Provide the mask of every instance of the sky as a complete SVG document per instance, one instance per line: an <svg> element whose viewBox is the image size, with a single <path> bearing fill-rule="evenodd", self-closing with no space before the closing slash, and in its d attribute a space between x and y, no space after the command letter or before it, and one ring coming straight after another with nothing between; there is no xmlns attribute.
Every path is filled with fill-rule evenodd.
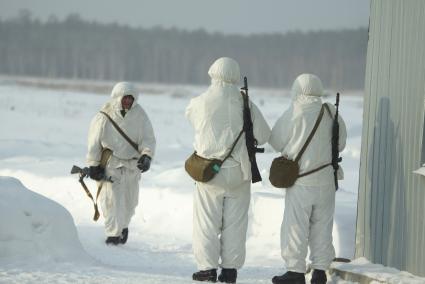
<svg viewBox="0 0 425 284"><path fill-rule="evenodd" d="M17 16L21 10L26 9L36 18L47 20L50 15L56 15L60 20L72 13L77 13L84 19L107 23L116 22L136 27L149 28L155 26L161 26L165 28L175 27L180 29L191 30L203 29L209 32L218 32L226 34L281 33L298 30L304 31L338 29L348 29L368 26L369 16L369 0L256 0L217 0L213 1L191 0L123 0L119 1L105 0L0 0L0 19L9 19Z"/></svg>

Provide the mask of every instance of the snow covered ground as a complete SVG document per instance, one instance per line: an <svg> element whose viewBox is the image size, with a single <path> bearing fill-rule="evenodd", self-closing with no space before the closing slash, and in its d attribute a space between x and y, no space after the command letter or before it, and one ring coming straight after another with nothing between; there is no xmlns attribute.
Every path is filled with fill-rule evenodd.
<svg viewBox="0 0 425 284"><path fill-rule="evenodd" d="M104 245L102 218L96 223L92 221L93 206L79 185L77 177L69 174L72 165L84 166L87 133L90 120L110 96L89 93L41 89L18 86L0 81L0 183L0 283L192 283L191 275L197 268L191 251L193 182L185 173L183 167L185 158L191 154L193 133L184 116L184 110L190 98L198 94L204 88L186 86L162 88L141 94L139 101L151 118L157 138L157 152L151 170L142 176L139 205L130 227L129 241L125 246L112 247ZM238 283L271 283L272 276L284 273L279 246L279 236L284 204L284 192L272 187L268 181L268 171L271 161L277 154L273 152L270 146L266 146L266 153L257 155L263 182L253 185L248 234L246 264L239 272ZM360 93L343 94L341 98L341 113L345 118L349 135L347 147L343 154L343 164L346 179L340 183L341 189L337 192L335 222L333 235L337 256L352 258L354 251L354 240L363 101ZM285 91L250 90L251 99L260 107L271 127L290 102L289 94ZM87 179L88 187L94 191L96 185ZM348 283L334 278L333 283ZM328 99L334 101L334 95Z"/></svg>

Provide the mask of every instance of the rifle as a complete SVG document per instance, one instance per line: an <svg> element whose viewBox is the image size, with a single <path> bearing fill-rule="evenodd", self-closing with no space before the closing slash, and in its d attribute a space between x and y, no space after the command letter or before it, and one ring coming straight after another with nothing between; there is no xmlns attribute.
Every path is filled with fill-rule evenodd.
<svg viewBox="0 0 425 284"><path fill-rule="evenodd" d="M97 192L96 197L96 202L95 200L85 184L84 179L85 178L90 176L90 168L88 167L81 168L77 166L73 165L72 169L71 170L71 174L79 174L79 181L87 195L92 201L94 206L95 213L94 214L93 221L97 221L100 216L100 215L97 204L97 200L101 190L103 183L103 181L113 182L111 178L112 177L108 177L104 176L102 179L102 182L99 183Z"/></svg>
<svg viewBox="0 0 425 284"><path fill-rule="evenodd" d="M258 143L254 136L252 119L249 104L248 88L247 77L244 77L244 85L241 89L241 94L243 98L244 103L243 114L244 125L243 127L245 134L246 145L251 165L252 183L258 182L262 180L258 167L256 159L256 153L264 153L264 148L257 148Z"/></svg>
<svg viewBox="0 0 425 284"><path fill-rule="evenodd" d="M342 157L339 156L339 125L338 121L339 107L339 99L340 95L338 92L336 95L336 101L335 105L336 107L336 111L333 122L332 129L332 166L334 170L334 180L336 191L339 187L338 184L337 171L338 173L339 164L342 160Z"/></svg>
<svg viewBox="0 0 425 284"><path fill-rule="evenodd" d="M75 174L79 173L80 175L80 180L83 181L83 179L90 176L90 168L88 167L81 168L75 165L74 164L71 170L71 174ZM106 177L106 175L103 175L102 179L100 180L104 181L113 182L111 177Z"/></svg>
<svg viewBox="0 0 425 284"><path fill-rule="evenodd" d="M90 171L89 167L80 168L80 167L73 165L72 169L71 170L71 174L75 174L79 173L80 175L80 179L82 179L89 176L90 175Z"/></svg>

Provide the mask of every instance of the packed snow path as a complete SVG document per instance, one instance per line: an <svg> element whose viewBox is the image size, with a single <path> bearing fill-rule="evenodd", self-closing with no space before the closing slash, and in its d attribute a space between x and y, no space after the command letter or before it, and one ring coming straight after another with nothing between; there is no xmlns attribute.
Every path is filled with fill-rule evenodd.
<svg viewBox="0 0 425 284"><path fill-rule="evenodd" d="M197 269L191 250L192 218L192 199L193 183L183 170L184 159L192 152L192 131L184 116L184 110L190 98L200 93L204 88L185 86L151 86L151 92L142 92L139 101L150 117L157 136L157 151L151 170L142 176L139 204L131 224L129 241L125 246L109 247L104 244L102 218L96 223L92 221L93 207L78 183L77 176L71 176L69 172L73 164L83 166L85 161L87 131L91 119L108 97L104 95L53 90L46 90L3 84L0 88L0 143L0 175L18 178L26 188L58 203L69 211L75 224L84 257L67 256L59 257L45 253L30 253L21 259L15 254L8 254L6 248L13 250L13 240L3 238L3 233L22 224L3 216L0 225L0 283L191 283L191 274ZM263 177L263 184L253 184L247 244L247 257L245 267L239 271L238 283L270 283L273 276L284 272L279 246L280 225L283 213L284 191L273 188L268 181L268 170L272 159L278 155L267 145L266 154L258 154L258 164ZM337 194L334 242L338 256L351 258L354 251L354 239L362 111L362 98L357 94L350 96L342 93L340 110L346 121L349 136L346 149L343 153L343 164L346 179L340 184L342 188ZM289 95L283 91L250 90L251 97L264 114L271 127L290 102ZM95 184L87 180L88 187L94 192ZM46 245L54 245L53 239L45 239ZM72 244L71 249L78 250Z"/></svg>

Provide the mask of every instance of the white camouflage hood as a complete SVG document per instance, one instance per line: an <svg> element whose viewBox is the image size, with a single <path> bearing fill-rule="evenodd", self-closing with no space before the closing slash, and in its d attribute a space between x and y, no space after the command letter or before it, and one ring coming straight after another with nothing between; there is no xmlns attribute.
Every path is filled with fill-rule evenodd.
<svg viewBox="0 0 425 284"><path fill-rule="evenodd" d="M219 82L223 82L233 84L238 84L240 81L240 70L239 65L234 59L227 57L221 57L214 62L209 69L208 73L212 80L212 83Z"/></svg>
<svg viewBox="0 0 425 284"><path fill-rule="evenodd" d="M120 109L122 108L121 103L122 98L127 95L129 95L133 96L134 100L133 104L132 104L131 108L133 108L136 103L137 105L138 96L138 92L134 85L128 82L118 82L113 88L111 94L111 104L114 109Z"/></svg>
<svg viewBox="0 0 425 284"><path fill-rule="evenodd" d="M317 76L313 74L309 74L305 73L298 76L295 80L293 84L291 89L293 101L303 104L304 103L309 103L317 101L321 101L321 96L325 95L323 87L321 80Z"/></svg>

